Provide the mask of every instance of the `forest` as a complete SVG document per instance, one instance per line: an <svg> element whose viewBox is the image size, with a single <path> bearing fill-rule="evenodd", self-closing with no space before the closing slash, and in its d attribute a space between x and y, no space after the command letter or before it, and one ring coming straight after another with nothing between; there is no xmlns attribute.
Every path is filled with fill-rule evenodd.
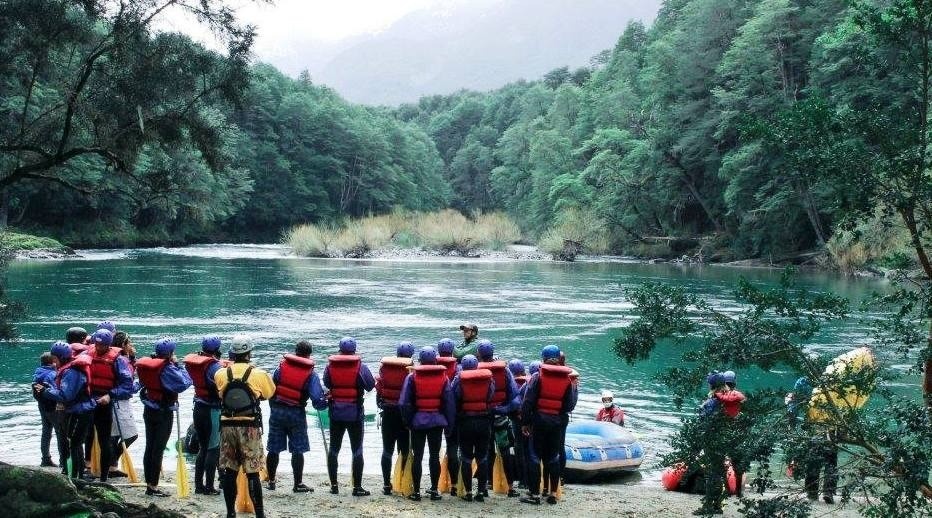
<svg viewBox="0 0 932 518"><path fill-rule="evenodd" d="M116 13L98 6L109 3L15 0L0 6L0 30L9 35L0 46L0 118L0 223L79 246L123 246L224 240L275 242L298 223L331 224L399 209L427 211L451 207L465 213L504 211L517 221L529 242L572 223L594 229L613 252L661 257L681 252L670 245L679 241L711 260L790 257L801 252L827 251L838 267L858 267L870 262L897 267L916 263L910 251L928 239L930 178L925 157L930 32L923 2L868 0L668 0L651 26L636 22L620 28L618 42L580 69L557 68L541 78L509 84L497 90L425 97L415 104L392 107L353 106L305 74L291 79L268 65L250 63L249 46L253 35L214 1L205 14L228 39L228 55L209 51L180 34L154 31L152 2ZM105 73L96 61L120 64L119 73ZM153 93L149 82L159 76L172 78Z"/></svg>

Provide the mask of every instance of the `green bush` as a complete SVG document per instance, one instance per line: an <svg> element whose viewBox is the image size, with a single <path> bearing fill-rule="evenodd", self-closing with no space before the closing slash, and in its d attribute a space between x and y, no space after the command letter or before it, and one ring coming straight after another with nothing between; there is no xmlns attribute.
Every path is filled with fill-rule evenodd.
<svg viewBox="0 0 932 518"><path fill-rule="evenodd" d="M557 223L543 234L538 242L538 247L543 251L557 257L566 254L568 246L572 247L574 243L580 252L591 254L603 254L609 251L609 239L603 222L591 213L575 210L571 210L564 213L558 218ZM563 259L572 260L571 256Z"/></svg>
<svg viewBox="0 0 932 518"><path fill-rule="evenodd" d="M307 257L329 257L333 251L334 243L336 240L336 232L332 229L322 228L312 224L306 224L294 228L289 232L286 238L288 245L292 247L296 254Z"/></svg>
<svg viewBox="0 0 932 518"><path fill-rule="evenodd" d="M64 245L55 239L10 231L0 232L0 243L2 247L14 251L47 250L62 252L69 250Z"/></svg>
<svg viewBox="0 0 932 518"><path fill-rule="evenodd" d="M482 247L494 250L502 250L508 246L521 240L521 231L518 225L506 215L500 212L496 212L485 214L478 214L475 218L475 228L474 233Z"/></svg>

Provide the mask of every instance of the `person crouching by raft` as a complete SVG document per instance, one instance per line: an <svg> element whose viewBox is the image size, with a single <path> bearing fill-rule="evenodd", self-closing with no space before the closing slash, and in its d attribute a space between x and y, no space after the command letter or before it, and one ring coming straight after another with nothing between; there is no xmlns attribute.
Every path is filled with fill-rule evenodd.
<svg viewBox="0 0 932 518"><path fill-rule="evenodd" d="M55 430L57 442L60 442L62 438L57 434L57 428L55 424L55 402L40 396L38 392L33 391L34 396L37 401L42 429L40 441L41 467L59 467L53 462L50 451L52 434ZM55 380L57 372L53 355L49 352L45 352L40 357L40 365L36 369L33 376L33 385L51 386Z"/></svg>
<svg viewBox="0 0 932 518"><path fill-rule="evenodd" d="M472 492L472 462L476 460L478 479L475 501L483 502L487 492L488 472L487 466L491 427L490 411L492 398L495 389L491 371L484 369L478 369L479 361L474 355L465 355L460 362L461 369L452 382L452 392L457 413L455 419L459 441L460 459L460 475L464 490L463 499L469 502L474 500Z"/></svg>
<svg viewBox="0 0 932 518"><path fill-rule="evenodd" d="M458 440L457 426L448 426L445 430L444 434L445 448L445 454L447 469L450 479L450 496L457 496L457 486L460 469L459 463ZM459 369L459 364L457 359L454 355L455 345L452 339L448 338L444 338L439 341L436 348L438 353L437 363L444 366L446 370L447 379L452 383Z"/></svg>
<svg viewBox="0 0 932 518"><path fill-rule="evenodd" d="M524 388L528 379L527 371L522 361L518 359L513 359L508 362L508 367L512 374L518 391L517 399L517 408L508 415L511 427L511 433L514 440L514 470L509 476L509 485L513 490L515 481L520 488L527 488L527 464L526 460L527 444L526 437L521 433L520 408L524 393Z"/></svg>
<svg viewBox="0 0 932 518"><path fill-rule="evenodd" d="M222 340L218 337L210 336L202 339L200 352L189 354L184 357L184 365L194 385L193 411L193 422L195 434L200 445L195 462L195 494L219 495L220 491L214 485L219 459L220 431L220 411L221 403L215 380L216 373L229 363L221 359Z"/></svg>
<svg viewBox="0 0 932 518"><path fill-rule="evenodd" d="M547 345L541 352L542 363L539 372L533 375L527 383L527 387L523 401L521 414L523 435L531 437L532 447L529 470L530 494L520 499L523 503L540 505L543 491L541 479L540 462L544 464L544 483L548 491L546 499L549 504L557 504L556 492L561 476L560 452L563 422L576 406L578 395L571 378L572 369L560 364L560 349L554 345Z"/></svg>
<svg viewBox="0 0 932 518"><path fill-rule="evenodd" d="M128 448L138 437L132 405L130 399L113 401L113 424L111 428L110 439L111 458L109 474L110 478L129 476L118 468L118 464L121 454L121 441ZM118 331L114 333L112 347L120 349L120 356L125 359L129 369L131 378L135 376L135 359L136 351L126 332Z"/></svg>
<svg viewBox="0 0 932 518"><path fill-rule="evenodd" d="M624 413L621 408L614 404L614 395L612 391L608 390L603 390L601 393L601 400L603 407L599 409L596 418L597 421L608 422L613 423L619 426L624 426Z"/></svg>
<svg viewBox="0 0 932 518"><path fill-rule="evenodd" d="M382 444L381 467L383 479L383 494L388 495L392 494L392 459L396 448L404 463L410 446L409 439L409 434L404 425L399 404L399 400L405 379L408 375L408 368L413 365L412 357L414 353L414 345L408 342L399 343L396 349L396 356L382 358L378 376L375 383L377 407L381 409L381 426Z"/></svg>
<svg viewBox="0 0 932 518"><path fill-rule="evenodd" d="M91 369L90 387L92 395L98 402L93 413L93 427L96 433L100 454L99 462L101 467L100 482L108 481L111 462L111 437L114 413L111 403L117 401L127 401L133 396L133 375L126 357L121 355L121 349L112 346L113 334L108 328L99 328L91 337L92 346L84 353L91 358Z"/></svg>
<svg viewBox="0 0 932 518"><path fill-rule="evenodd" d="M405 379L400 398L401 411L406 427L411 430L413 463L412 467L413 487L414 493L408 497L414 501L421 501L420 489L422 470L422 461L426 442L429 455L429 466L430 488L427 492L431 501L441 500L441 496L438 490L440 471L440 447L444 430L455 425L455 407L445 367L437 364L437 350L431 346L425 346L419 352L419 364Z"/></svg>
<svg viewBox="0 0 932 518"><path fill-rule="evenodd" d="M91 395L89 386L91 360L87 355L73 356L71 346L56 341L50 351L58 368L54 382L50 385L38 384L33 387L40 397L55 402L58 421L65 440L60 442L60 460L62 471L73 478L83 477L85 468L84 443L92 422L94 408L98 403ZM66 466L70 457L71 469L69 474Z"/></svg>
<svg viewBox="0 0 932 518"><path fill-rule="evenodd" d="M339 494L339 487L337 481L338 455L341 448L344 434L348 432L352 453L352 462L353 496L367 496L371 493L361 487L364 463L363 449L364 421L365 417L363 403L364 393L372 390L375 385L375 380L366 365L362 364L360 356L356 355L356 340L347 336L339 342L339 354L329 356L323 377L324 384L330 391L329 411L330 415L330 450L328 456L328 471L332 494Z"/></svg>
<svg viewBox="0 0 932 518"><path fill-rule="evenodd" d="M251 353L253 346L248 337L240 335L233 337L230 352L233 363L217 371L214 378L221 401L220 434L220 459L221 481L228 518L236 518L237 475L241 467L246 474L248 491L257 518L264 518L263 498L259 472L263 465L264 455L262 440L262 421L260 400L267 400L274 396L276 388L270 375L265 371L250 364Z"/></svg>
<svg viewBox="0 0 932 518"><path fill-rule="evenodd" d="M186 390L192 385L192 381L185 369L178 365L174 352L178 344L172 339L164 338L155 342L155 355L137 360L136 367L141 387L140 398L144 405L143 417L146 441L143 460L147 496L168 497L168 493L161 491L158 487L164 452L171 435L174 418L173 412L178 410L178 395Z"/></svg>
<svg viewBox="0 0 932 518"><path fill-rule="evenodd" d="M315 363L312 357L312 345L306 341L300 341L295 346L295 354L286 354L271 377L276 385L275 395L269 400L270 411L267 453L268 490L276 490L275 481L280 453L286 446L291 454L294 493L307 493L314 490L303 483L304 453L310 451L306 406L309 399L316 410L328 408L321 381L315 370Z"/></svg>
<svg viewBox="0 0 932 518"><path fill-rule="evenodd" d="M469 323L458 326L463 335L463 341L459 345L455 347L454 355L460 362L465 355L473 355L478 357L478 338L479 330L476 324Z"/></svg>
<svg viewBox="0 0 932 518"><path fill-rule="evenodd" d="M480 362L478 369L486 369L492 372L495 391L492 398L490 443L489 448L489 473L488 480L493 480L493 467L500 453L507 479L512 479L506 474L514 469L513 446L507 437L510 426L507 416L519 408L520 402L517 398L518 390L511 372L507 367L506 362L496 359L494 354L495 348L493 343L488 340L481 340L478 345L479 358ZM508 497L515 497L519 494L510 486L510 480L504 482L509 486ZM505 435L501 441L496 440L500 434Z"/></svg>

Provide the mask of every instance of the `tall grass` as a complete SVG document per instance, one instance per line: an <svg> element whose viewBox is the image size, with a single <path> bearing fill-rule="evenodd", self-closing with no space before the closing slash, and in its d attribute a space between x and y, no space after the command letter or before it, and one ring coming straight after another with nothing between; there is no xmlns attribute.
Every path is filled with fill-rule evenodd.
<svg viewBox="0 0 932 518"><path fill-rule="evenodd" d="M295 227L285 236L285 240L298 255L316 257L364 257L372 252L389 248L418 248L436 251L444 254L473 255L477 249L500 250L522 239L519 227L502 213L476 214L472 219L450 209L432 213L412 213L397 211L386 215L372 216L348 222L340 227L326 227L310 224Z"/></svg>
<svg viewBox="0 0 932 518"><path fill-rule="evenodd" d="M556 257L562 256L574 244L578 245L578 251L591 254L603 254L609 251L609 239L604 223L597 217L590 213L576 210L571 210L561 215L555 225L542 234L538 242L539 249ZM567 259L572 260L575 255Z"/></svg>
<svg viewBox="0 0 932 518"><path fill-rule="evenodd" d="M910 245L909 234L903 226L878 209L871 218L863 221L851 230L837 231L828 242L826 246L832 261L841 271L852 272L869 265L876 265L889 268L907 269L915 266L909 249Z"/></svg>

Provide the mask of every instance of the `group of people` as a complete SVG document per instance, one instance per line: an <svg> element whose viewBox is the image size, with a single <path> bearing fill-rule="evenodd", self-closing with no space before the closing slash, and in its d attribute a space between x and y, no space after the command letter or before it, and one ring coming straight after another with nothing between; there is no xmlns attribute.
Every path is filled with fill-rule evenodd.
<svg viewBox="0 0 932 518"><path fill-rule="evenodd" d="M495 456L500 456L507 477L507 497L519 497L518 486L528 491L520 500L528 504L555 503L565 461L564 448L566 428L577 401L578 373L565 365L565 356L555 344L541 348L541 360L527 365L520 360L498 360L493 343L479 339L477 325L460 325L464 340L458 345L448 338L416 351L410 342L398 344L394 356L383 358L375 377L356 352L356 340L347 337L340 340L337 353L328 357L322 375L318 376L311 343L300 341L271 374L250 362L253 345L246 336L233 336L227 359L222 358L222 340L216 336L202 339L201 351L176 359L177 342L167 338L156 341L151 355L139 357L128 336L105 321L92 333L73 327L42 356L32 384L43 424L42 466L55 466L49 450L52 430L56 433L62 474L86 478L92 443L99 445L101 482L124 474L115 467L119 451L137 437L129 401L137 392L144 406L145 441L144 468L147 496L168 496L159 487L162 457L177 417L179 395L194 385L193 425L200 447L195 464L195 493L209 495L223 494L228 516L235 516L238 472L245 471L248 492L257 516L264 516L260 470L268 471L268 490L275 490L280 453L287 448L291 454L294 493L314 491L303 483L304 453L310 450L306 406L329 411L330 441L326 459L331 493L338 494L338 456L346 434L352 451L352 496L370 495L362 485L365 393L375 389L381 414L383 493L397 492L392 476L392 460L396 452L411 469L413 486L407 498L420 502L423 454L428 451L429 488L425 493L430 500L440 500L441 445L444 440L451 495L482 503L487 496ZM623 415L603 393L604 410L598 418L623 425ZM267 455L263 448L262 399L269 402ZM219 471L220 490L214 486Z"/></svg>

